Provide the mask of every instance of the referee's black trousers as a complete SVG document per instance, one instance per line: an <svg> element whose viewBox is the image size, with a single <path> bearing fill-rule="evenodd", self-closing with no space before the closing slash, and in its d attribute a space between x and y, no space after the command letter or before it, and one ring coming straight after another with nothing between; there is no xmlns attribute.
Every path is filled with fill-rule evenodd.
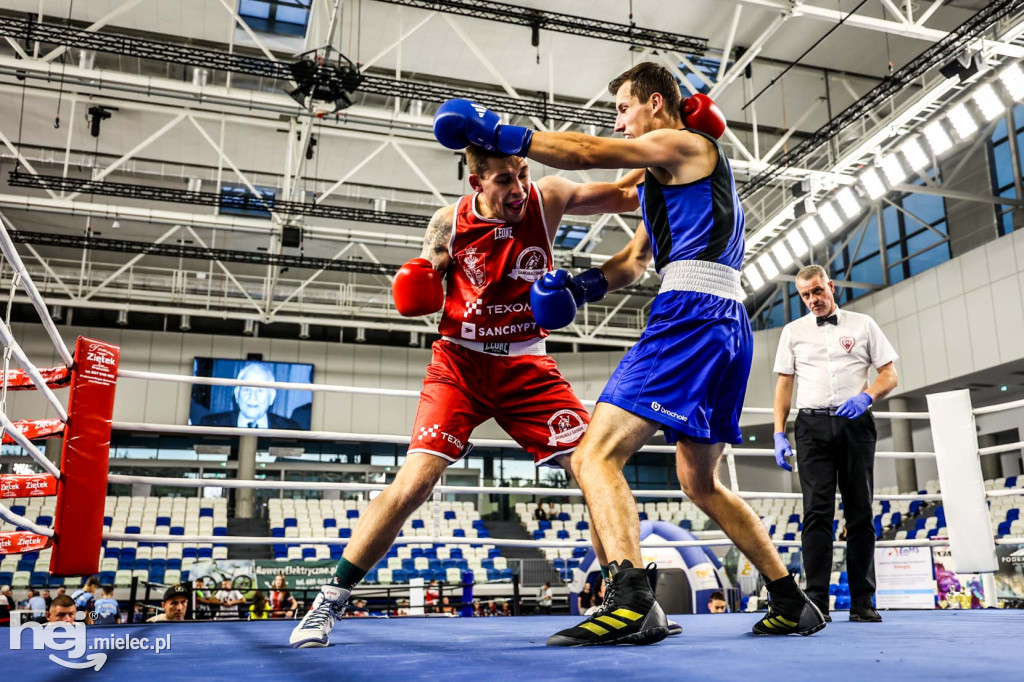
<svg viewBox="0 0 1024 682"><path fill-rule="evenodd" d="M874 557L875 535L872 512L874 455L877 436L874 419L869 411L854 420L836 416L799 414L795 426L797 458L804 505L802 539L803 558L807 584L806 594L826 613L829 602L829 589L833 550L833 526L835 514L835 494L837 486L841 494L847 532L847 569L851 599L853 606L870 605L875 591Z"/></svg>

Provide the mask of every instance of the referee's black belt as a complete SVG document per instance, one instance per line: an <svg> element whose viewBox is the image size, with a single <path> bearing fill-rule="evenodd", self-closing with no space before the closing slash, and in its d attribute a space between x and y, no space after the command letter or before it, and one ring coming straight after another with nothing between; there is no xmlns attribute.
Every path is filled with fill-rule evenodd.
<svg viewBox="0 0 1024 682"><path fill-rule="evenodd" d="M802 415L813 416L835 416L838 409L838 407L831 407L827 408L801 408L797 411Z"/></svg>

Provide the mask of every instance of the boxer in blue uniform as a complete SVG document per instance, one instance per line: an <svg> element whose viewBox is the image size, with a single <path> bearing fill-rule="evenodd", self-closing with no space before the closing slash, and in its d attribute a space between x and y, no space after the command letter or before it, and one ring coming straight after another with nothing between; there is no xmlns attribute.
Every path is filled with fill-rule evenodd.
<svg viewBox="0 0 1024 682"><path fill-rule="evenodd" d="M652 260L663 281L641 340L627 352L601 396L589 427L572 460L573 471L586 497L593 525L609 561L610 590L600 613L547 639L550 646L657 643L669 633L668 622L653 595L641 557L637 508L622 471L628 459L661 428L677 449L677 472L683 491L725 531L768 581L769 611L754 627L754 634L812 634L825 626L824 618L788 573L759 518L746 503L719 482L717 471L725 443L740 444L739 419L751 362L752 336L740 285L740 270L744 253L744 216L729 163L716 141L725 130L724 116L709 98L698 94L683 101L674 77L665 67L647 62L626 71L608 84L617 106L616 130L626 139L602 138L575 133L548 133L502 124L498 115L464 99L445 102L435 116L434 134L445 147L462 148L469 142L529 158L560 169L646 168L645 181L639 188L645 228L604 265L573 276L565 271L553 271L534 284L531 302L538 325L551 330L571 324L578 307L639 280Z"/></svg>

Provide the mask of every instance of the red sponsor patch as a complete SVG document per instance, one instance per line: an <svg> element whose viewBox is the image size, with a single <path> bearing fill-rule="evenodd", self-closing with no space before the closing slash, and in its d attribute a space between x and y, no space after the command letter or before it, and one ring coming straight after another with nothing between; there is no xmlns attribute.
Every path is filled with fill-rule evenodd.
<svg viewBox="0 0 1024 682"><path fill-rule="evenodd" d="M0 533L0 555L7 555L38 551L50 546L51 538L33 533L24 531L18 531L16 532Z"/></svg>
<svg viewBox="0 0 1024 682"><path fill-rule="evenodd" d="M842 347L847 353L850 353L855 344L855 338L847 336L842 336L839 340Z"/></svg>
<svg viewBox="0 0 1024 682"><path fill-rule="evenodd" d="M0 498L38 497L55 495L57 490L57 480L49 474L6 474L0 476Z"/></svg>

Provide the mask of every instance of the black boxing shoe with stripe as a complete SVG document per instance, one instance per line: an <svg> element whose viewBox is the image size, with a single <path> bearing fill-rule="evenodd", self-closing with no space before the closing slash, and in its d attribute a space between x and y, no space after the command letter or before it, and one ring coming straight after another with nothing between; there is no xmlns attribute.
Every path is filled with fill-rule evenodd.
<svg viewBox="0 0 1024 682"><path fill-rule="evenodd" d="M808 636L826 627L826 620L818 608L796 584L792 576L788 575L767 584L769 595L769 606L767 614L753 626L753 634L758 635L785 635L794 634Z"/></svg>
<svg viewBox="0 0 1024 682"><path fill-rule="evenodd" d="M627 560L620 563L613 562L609 565L610 583L602 607L586 620L575 626L552 635L547 641L547 646L584 646L629 644L644 645L659 642L669 634L668 622L664 613L656 601L648 580L648 569L636 568Z"/></svg>

